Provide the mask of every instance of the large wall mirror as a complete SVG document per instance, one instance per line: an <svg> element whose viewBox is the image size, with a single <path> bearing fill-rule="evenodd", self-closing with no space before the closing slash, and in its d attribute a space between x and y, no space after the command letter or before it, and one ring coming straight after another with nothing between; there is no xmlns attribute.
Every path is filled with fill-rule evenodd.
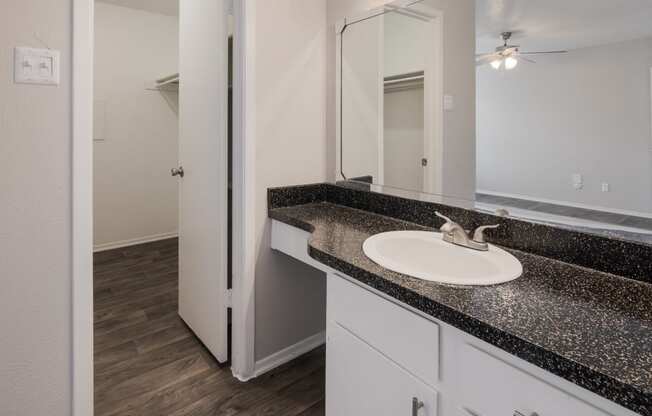
<svg viewBox="0 0 652 416"><path fill-rule="evenodd" d="M426 0L395 2L344 22L338 35L338 170L342 179L368 182L385 189L393 188L463 200L481 211L507 213L514 217L560 225L652 244L652 3L648 0Z"/></svg>

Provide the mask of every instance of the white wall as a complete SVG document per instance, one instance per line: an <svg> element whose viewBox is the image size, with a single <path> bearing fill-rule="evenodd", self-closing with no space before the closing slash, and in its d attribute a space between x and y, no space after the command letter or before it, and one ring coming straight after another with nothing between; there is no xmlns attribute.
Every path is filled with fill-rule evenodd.
<svg viewBox="0 0 652 416"><path fill-rule="evenodd" d="M577 203L606 208L652 213L652 140L650 132L650 69L652 65L652 38L613 45L575 50L565 55L537 57L538 64L521 64L512 72L502 73L486 67L478 68L478 189L483 190ZM585 188L577 192L573 187L571 177L575 173L584 174ZM610 182L611 192L601 192L601 182Z"/></svg>
<svg viewBox="0 0 652 416"><path fill-rule="evenodd" d="M454 110L444 112L443 166L442 195L469 200L474 199L476 186L475 159L476 140L475 123L475 62L474 58L475 48L475 2L471 0L431 0L427 3L444 12L444 94L454 97Z"/></svg>
<svg viewBox="0 0 652 416"><path fill-rule="evenodd" d="M326 160L328 176L328 180L333 181L340 177L335 173L340 171L336 167L336 94L336 24L344 18L390 2L385 0L326 0L327 6L327 27L326 38L327 42L326 71L327 93L326 118L326 129L327 141Z"/></svg>
<svg viewBox="0 0 652 416"><path fill-rule="evenodd" d="M325 104L326 100L326 0L257 0L256 5L255 65L256 105L256 216L257 220L256 305L256 340L255 351L256 359L260 359L324 330L325 326L325 275L287 256L270 250L270 221L267 217L266 191L268 187L317 182L326 180Z"/></svg>
<svg viewBox="0 0 652 416"><path fill-rule="evenodd" d="M36 415L69 416L71 412L71 212L71 2L66 0L4 2L0 16L0 152L0 164L3 168L0 184L0 277L2 284L0 295L0 413L9 416L27 416ZM61 50L61 84L57 86L18 85L13 83L13 47L18 46L44 47L34 36L35 31L50 48Z"/></svg>
<svg viewBox="0 0 652 416"><path fill-rule="evenodd" d="M418 19L397 13L388 13L383 16L384 26L384 66L383 71L385 77L398 75L425 70L428 53L425 48L432 45L427 45L428 23Z"/></svg>
<svg viewBox="0 0 652 416"><path fill-rule="evenodd" d="M382 88L383 76L383 18L365 20L348 26L343 35L342 59L342 113L347 115L342 120L342 135L343 139L341 165L342 171L347 178L366 176L371 175L376 183L380 182L379 155L379 144L383 131L383 126L381 117L383 110L383 92Z"/></svg>
<svg viewBox="0 0 652 416"><path fill-rule="evenodd" d="M161 77L178 72L178 17L165 15L97 2L95 13L95 105L98 112L104 108L103 128L96 128L96 139L104 139L94 142L94 237L96 246L175 234L177 230L177 180L170 176L169 170L177 165L178 145L178 93L145 90L146 85ZM102 121L102 117L96 115L96 121Z"/></svg>

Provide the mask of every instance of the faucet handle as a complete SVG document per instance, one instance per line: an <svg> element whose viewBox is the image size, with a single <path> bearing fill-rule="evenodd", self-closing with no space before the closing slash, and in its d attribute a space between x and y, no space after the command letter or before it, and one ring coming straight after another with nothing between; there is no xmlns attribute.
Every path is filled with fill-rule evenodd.
<svg viewBox="0 0 652 416"><path fill-rule="evenodd" d="M473 237L473 241L480 243L486 243L486 240L484 235L484 231L488 229L495 229L501 226L499 225L489 225L485 226L482 226L477 228L474 233Z"/></svg>
<svg viewBox="0 0 652 416"><path fill-rule="evenodd" d="M439 229L443 232L450 232L452 227L457 225L458 224L448 217L445 216L439 212L435 212L436 216L445 220L447 222Z"/></svg>
<svg viewBox="0 0 652 416"><path fill-rule="evenodd" d="M456 223L453 220L448 217L444 216L444 215L437 211L435 213L437 217L444 219L447 223Z"/></svg>

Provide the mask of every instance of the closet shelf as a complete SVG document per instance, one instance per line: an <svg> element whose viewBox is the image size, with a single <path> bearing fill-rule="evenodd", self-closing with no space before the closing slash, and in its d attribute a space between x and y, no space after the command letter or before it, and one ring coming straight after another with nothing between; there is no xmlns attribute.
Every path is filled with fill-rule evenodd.
<svg viewBox="0 0 652 416"><path fill-rule="evenodd" d="M386 93L389 92L423 88L424 85L425 75L424 71L418 71L409 73L386 77L384 79L384 89Z"/></svg>
<svg viewBox="0 0 652 416"><path fill-rule="evenodd" d="M171 75L157 79L154 83L146 88L147 90L158 91L173 91L178 92L179 86L179 73ZM228 86L229 90L233 89L230 83Z"/></svg>
<svg viewBox="0 0 652 416"><path fill-rule="evenodd" d="M151 87L147 88L149 90L178 91L179 85L179 72L171 75L160 78L155 81Z"/></svg>

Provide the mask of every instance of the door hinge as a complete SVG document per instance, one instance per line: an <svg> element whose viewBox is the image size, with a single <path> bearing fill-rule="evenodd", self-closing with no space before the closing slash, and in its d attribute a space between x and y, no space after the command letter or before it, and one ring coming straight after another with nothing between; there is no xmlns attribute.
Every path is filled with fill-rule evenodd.
<svg viewBox="0 0 652 416"><path fill-rule="evenodd" d="M227 308L232 308L233 304L233 298L232 289L227 289L226 294L226 304Z"/></svg>

